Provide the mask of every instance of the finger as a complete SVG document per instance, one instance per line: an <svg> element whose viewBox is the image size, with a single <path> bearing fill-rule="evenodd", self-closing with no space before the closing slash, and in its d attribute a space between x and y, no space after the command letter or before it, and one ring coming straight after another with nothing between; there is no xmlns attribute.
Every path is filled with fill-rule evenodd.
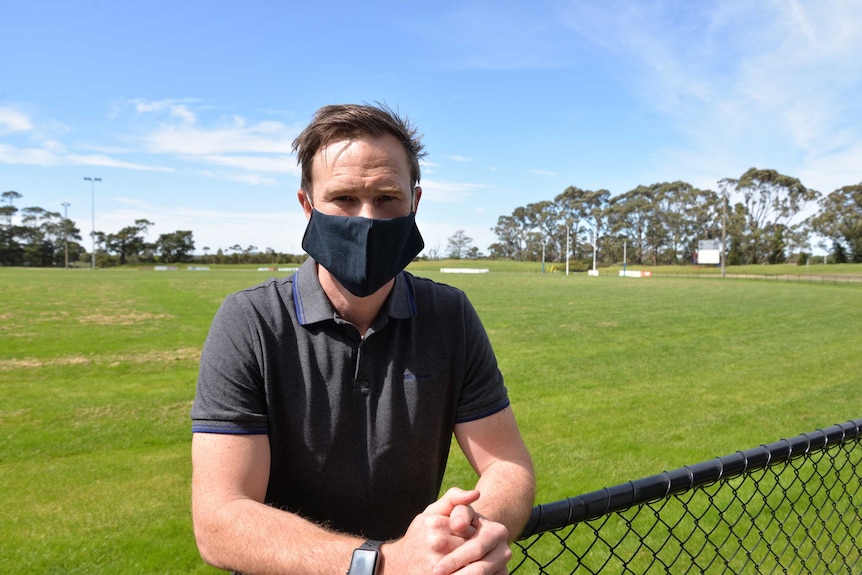
<svg viewBox="0 0 862 575"><path fill-rule="evenodd" d="M454 508L450 514L450 528L454 534L467 538L471 537L475 531L478 524L478 513L469 505L459 505Z"/></svg>
<svg viewBox="0 0 862 575"><path fill-rule="evenodd" d="M457 488L450 488L441 498L427 507L426 512L449 516L456 507L469 505L479 499L480 493L476 490L467 491Z"/></svg>
<svg viewBox="0 0 862 575"><path fill-rule="evenodd" d="M487 553L478 558L466 561L465 546L462 546L443 558L434 566L433 575L442 575L491 574L507 574L507 564L513 554L507 545L502 544L493 548Z"/></svg>
<svg viewBox="0 0 862 575"><path fill-rule="evenodd" d="M506 564L511 557L511 552L507 543L507 530L503 525L478 517L476 534L462 545L454 549L446 555L435 565L434 574L437 575L458 573L460 569L469 566L479 568L472 573L495 573L506 569Z"/></svg>

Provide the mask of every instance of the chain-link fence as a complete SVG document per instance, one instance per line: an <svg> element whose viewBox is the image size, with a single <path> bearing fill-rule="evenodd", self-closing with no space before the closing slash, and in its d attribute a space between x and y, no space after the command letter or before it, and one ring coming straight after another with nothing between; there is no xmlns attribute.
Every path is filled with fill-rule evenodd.
<svg viewBox="0 0 862 575"><path fill-rule="evenodd" d="M862 573L862 418L673 471L536 507L516 546L513 573L523 574L606 573L812 573L856 575Z"/></svg>

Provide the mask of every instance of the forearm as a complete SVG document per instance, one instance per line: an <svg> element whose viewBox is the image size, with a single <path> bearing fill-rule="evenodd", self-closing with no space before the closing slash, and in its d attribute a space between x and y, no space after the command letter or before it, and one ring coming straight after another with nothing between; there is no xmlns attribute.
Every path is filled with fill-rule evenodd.
<svg viewBox="0 0 862 575"><path fill-rule="evenodd" d="M205 513L195 510L195 534L200 552L205 561L219 568L239 571L246 575L343 575L349 565L352 551L362 543L361 539L327 530L294 514L267 506L249 499L239 499L221 506L217 511Z"/></svg>
<svg viewBox="0 0 862 575"><path fill-rule="evenodd" d="M342 575L347 570L353 550L362 542L357 538L334 533L296 515L264 504L270 468L268 438L264 435L241 435L194 433L192 441L192 507L195 536L202 559L217 567L239 571L247 575L330 575Z"/></svg>
<svg viewBox="0 0 862 575"><path fill-rule="evenodd" d="M509 542L517 538L529 517L535 497L535 477L531 457L520 435L512 410L507 408L488 417L456 425L455 434L462 451L479 477L476 488L482 496L472 505L476 511L491 520L501 524L507 529Z"/></svg>
<svg viewBox="0 0 862 575"><path fill-rule="evenodd" d="M535 478L532 463L528 459L523 461L497 461L484 470L475 487L481 494L479 500L472 505L478 513L505 526L509 534L509 542L514 541L522 531L531 513L535 497Z"/></svg>

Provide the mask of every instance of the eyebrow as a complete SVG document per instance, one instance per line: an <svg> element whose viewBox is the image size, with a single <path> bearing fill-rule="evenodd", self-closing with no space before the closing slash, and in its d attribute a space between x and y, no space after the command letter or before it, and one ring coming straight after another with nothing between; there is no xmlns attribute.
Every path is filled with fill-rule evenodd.
<svg viewBox="0 0 862 575"><path fill-rule="evenodd" d="M386 186L378 187L373 189L373 194L378 194L382 193L394 195L399 195L410 196L411 192L403 189L398 186L390 186ZM356 189L349 187L336 187L325 190L325 196L335 196L356 193Z"/></svg>

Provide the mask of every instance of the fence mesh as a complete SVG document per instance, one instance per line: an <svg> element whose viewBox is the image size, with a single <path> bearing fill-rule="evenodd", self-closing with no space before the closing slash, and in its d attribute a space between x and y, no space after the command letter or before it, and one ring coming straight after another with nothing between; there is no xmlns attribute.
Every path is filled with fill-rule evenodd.
<svg viewBox="0 0 862 575"><path fill-rule="evenodd" d="M789 573L862 574L862 444L862 418L669 472L536 507L516 546L513 573L531 574L596 573Z"/></svg>

